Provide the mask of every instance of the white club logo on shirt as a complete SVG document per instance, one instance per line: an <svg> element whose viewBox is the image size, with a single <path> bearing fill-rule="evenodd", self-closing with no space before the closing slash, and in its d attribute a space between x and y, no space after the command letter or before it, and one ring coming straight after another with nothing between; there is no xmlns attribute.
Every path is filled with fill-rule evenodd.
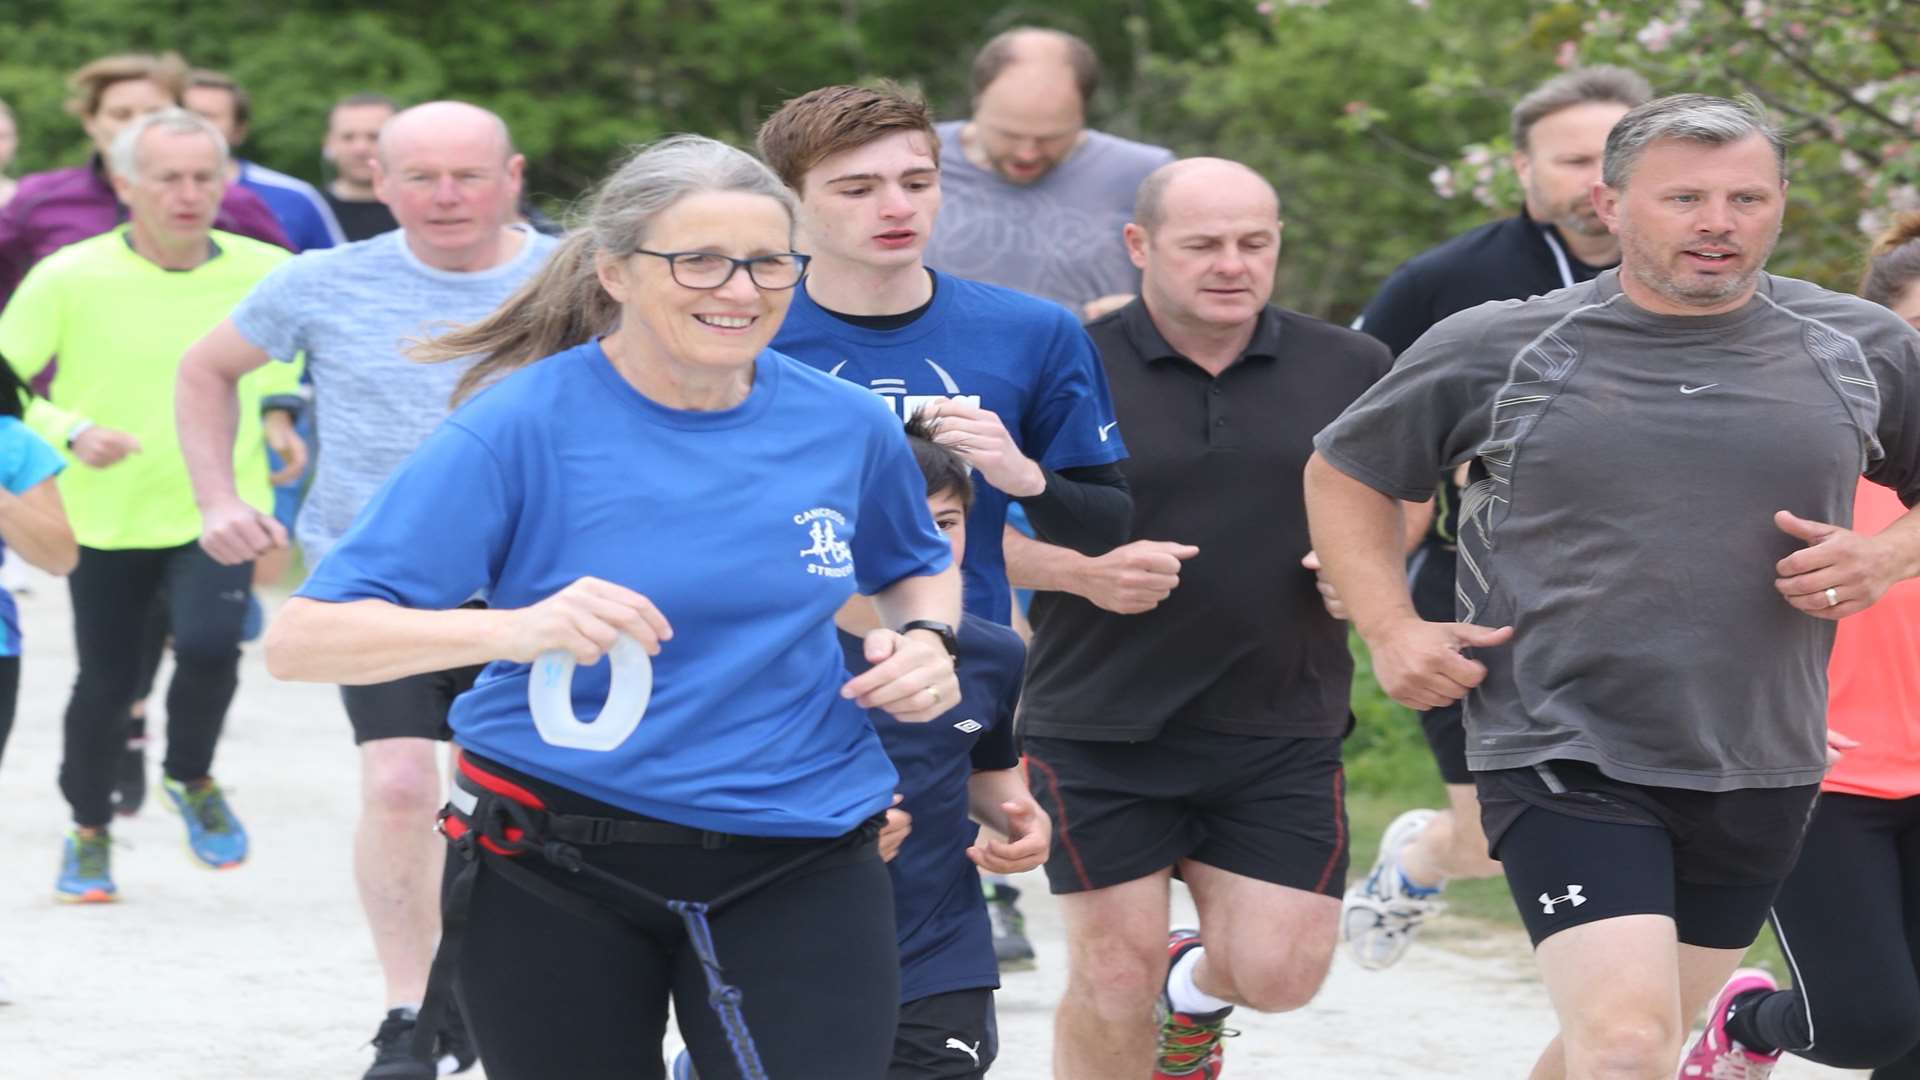
<svg viewBox="0 0 1920 1080"><path fill-rule="evenodd" d="M966 734L972 734L982 730L982 726L976 721L969 718L951 725L956 729Z"/></svg>
<svg viewBox="0 0 1920 1080"><path fill-rule="evenodd" d="M840 533L847 528L847 520L841 513L830 508L817 507L792 516L794 523L805 528L809 546L799 551L808 573L831 578L844 577L852 573L854 568L849 544L840 538Z"/></svg>
<svg viewBox="0 0 1920 1080"><path fill-rule="evenodd" d="M941 384L942 395L908 394L907 380L900 378L872 378L869 387L872 391L893 405L903 420L910 418L936 397L943 396L951 400L976 408L982 408L980 395L963 394L953 376L930 358L923 358L924 363L931 369ZM847 362L843 360L828 371L830 375L839 376Z"/></svg>

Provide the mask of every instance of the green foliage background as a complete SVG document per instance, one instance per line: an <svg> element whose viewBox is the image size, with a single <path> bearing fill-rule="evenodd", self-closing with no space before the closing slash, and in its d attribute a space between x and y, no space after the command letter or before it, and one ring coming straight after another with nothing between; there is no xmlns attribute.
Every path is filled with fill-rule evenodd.
<svg viewBox="0 0 1920 1080"><path fill-rule="evenodd" d="M1398 263L1456 232L1511 212L1517 203L1505 130L1511 101L1568 63L1610 61L1638 67L1664 92L1755 93L1785 122L1796 144L1792 205L1774 269L1847 289L1858 271L1863 232L1893 209L1919 209L1920 17L1910 0L1061 0L1044 3L927 4L916 0L471 0L455 5L408 0L369 6L326 0L285 0L274 6L202 0L8 0L0 49L0 97L14 106L23 136L15 173L79 162L87 140L62 107L65 74L93 57L117 51L175 49L195 64L229 71L253 92L256 116L246 156L318 183L324 179L318 148L330 102L353 91L379 90L407 102L450 96L474 101L503 114L529 160L529 189L549 205L569 203L630 145L672 131L696 131L742 143L782 99L822 84L886 77L920 87L944 119L967 114L967 58L990 34L1017 24L1053 25L1088 37L1103 58L1105 82L1092 110L1096 126L1191 153L1234 157L1264 171L1280 190L1288 223L1278 300L1290 307L1345 322ZM1442 792L1414 718L1378 692L1360 649L1348 772L1355 803L1356 869L1363 869L1381 824L1406 805L1438 805ZM1497 882L1462 897L1470 911L1511 914ZM1431 173L1448 168L1459 194L1439 197Z"/></svg>

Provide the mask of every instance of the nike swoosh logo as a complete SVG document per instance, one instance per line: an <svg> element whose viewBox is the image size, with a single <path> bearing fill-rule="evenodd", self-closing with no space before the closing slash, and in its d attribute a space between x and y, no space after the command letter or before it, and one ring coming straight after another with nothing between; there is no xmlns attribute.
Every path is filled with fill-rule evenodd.
<svg viewBox="0 0 1920 1080"><path fill-rule="evenodd" d="M1109 434L1112 428L1116 427L1118 422L1117 421L1099 426L1099 437L1102 442L1108 441Z"/></svg>
<svg viewBox="0 0 1920 1080"><path fill-rule="evenodd" d="M1692 387L1682 384L1679 389L1683 395L1692 395L1716 387L1720 384L1715 383Z"/></svg>

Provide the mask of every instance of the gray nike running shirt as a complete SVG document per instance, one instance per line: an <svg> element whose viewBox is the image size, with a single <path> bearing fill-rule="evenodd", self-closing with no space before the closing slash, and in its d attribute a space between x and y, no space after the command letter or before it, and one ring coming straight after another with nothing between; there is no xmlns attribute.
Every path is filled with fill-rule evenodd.
<svg viewBox="0 0 1920 1080"><path fill-rule="evenodd" d="M1849 522L1859 474L1894 488L1909 507L1920 500L1920 335L1883 307L1793 279L1762 275L1756 296L1740 310L1712 317L1671 317L1646 312L1623 295L1614 269L1590 281L1531 300L1488 303L1443 320L1402 355L1393 370L1315 439L1320 454L1346 474L1400 500L1426 499L1436 474L1471 458L1470 485L1462 499L1457 604L1462 621L1516 628L1508 645L1475 651L1489 675L1465 700L1469 766L1478 771L1513 768L1561 758L1589 762L1620 781L1709 791L1816 784L1824 772L1826 669L1834 623L1798 613L1774 589L1776 561L1805 546L1771 521L1778 508L1823 522Z"/></svg>

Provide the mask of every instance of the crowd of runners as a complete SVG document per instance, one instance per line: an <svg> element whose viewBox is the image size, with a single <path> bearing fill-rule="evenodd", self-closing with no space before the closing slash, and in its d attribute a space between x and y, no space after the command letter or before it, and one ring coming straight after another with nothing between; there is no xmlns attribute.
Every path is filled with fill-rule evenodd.
<svg viewBox="0 0 1920 1080"><path fill-rule="evenodd" d="M1569 70L1514 104L1511 137L1525 206L1402 265L1347 329L1275 305L1282 206L1258 172L1224 157L1186 157L1087 127L1099 63L1071 34L1016 28L973 58L971 116L946 123L892 84L828 86L771 104L751 151L688 133L640 146L592 192L565 233L528 202L510 129L479 103L345 96L329 114L324 189L237 158L254 113L243 86L167 54L105 57L72 75L70 109L95 145L88 162L0 187L0 539L12 557L68 578L78 658L58 780L74 823L57 852L56 899L99 904L141 890L140 862L116 856L111 826L145 802L147 698L170 648L161 784L201 864L243 867L250 839L214 768L246 641L260 636L276 677L336 684L361 765L353 869L384 985L366 1080L413 1080L484 1065L491 1078L960 1078L986 1076L996 1060L994 988L1034 958L1007 875L1043 866L1068 934L1049 1074L1060 1079L1219 1077L1248 1014L1309 1009L1342 942L1364 968L1389 969L1415 942L1449 880L1505 874L1561 1027L1534 1078L1765 1077L1784 1052L1894 1080L1920 1077L1920 663L1920 406L1920 217L1904 218L1868 252L1859 297L1765 273L1785 212L1790 150L1755 102L1670 94L1617 67ZM1341 743L1352 728L1350 627L1390 696L1420 711L1448 802L1398 817L1351 888ZM23 646L13 599L0 591L0 750L13 717ZM1770 918L1792 969L1788 987L1739 962ZM253 588L285 578L297 551L304 577L266 627ZM1173 878L1191 891L1198 925L1169 926ZM670 1002L687 1051L662 1060Z"/></svg>

